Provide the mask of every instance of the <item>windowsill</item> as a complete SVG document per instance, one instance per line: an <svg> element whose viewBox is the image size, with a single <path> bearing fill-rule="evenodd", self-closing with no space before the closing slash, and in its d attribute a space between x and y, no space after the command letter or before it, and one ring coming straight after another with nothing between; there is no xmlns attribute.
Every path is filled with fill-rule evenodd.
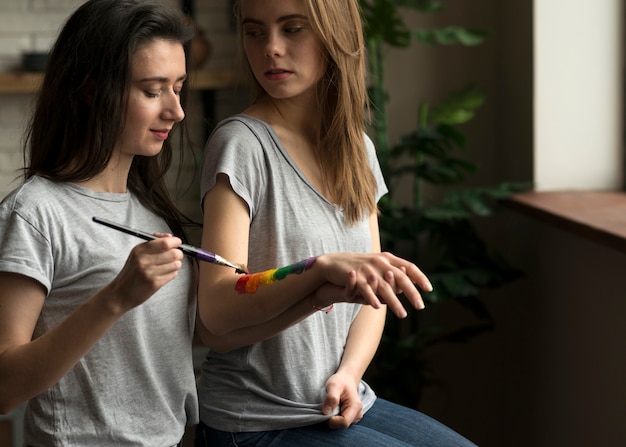
<svg viewBox="0 0 626 447"><path fill-rule="evenodd" d="M528 215L606 246L626 253L626 193L609 191L557 191L553 192L528 192L514 195L505 202L509 208L519 211Z"/></svg>

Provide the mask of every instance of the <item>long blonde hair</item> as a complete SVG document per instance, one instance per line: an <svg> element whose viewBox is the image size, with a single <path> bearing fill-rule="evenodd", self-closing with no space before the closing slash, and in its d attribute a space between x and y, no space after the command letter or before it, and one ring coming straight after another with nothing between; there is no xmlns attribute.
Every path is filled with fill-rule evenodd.
<svg viewBox="0 0 626 447"><path fill-rule="evenodd" d="M366 67L364 38L358 0L304 0L311 26L321 40L327 59L327 70L318 87L318 101L321 117L318 160L325 185L334 199L344 210L346 223L353 224L373 213L377 212L376 197L377 184L366 153L364 135L366 110L368 103L366 83ZM256 99L266 93L252 75L249 66L245 64L256 90L253 94ZM239 0L235 8L240 39L242 35Z"/></svg>

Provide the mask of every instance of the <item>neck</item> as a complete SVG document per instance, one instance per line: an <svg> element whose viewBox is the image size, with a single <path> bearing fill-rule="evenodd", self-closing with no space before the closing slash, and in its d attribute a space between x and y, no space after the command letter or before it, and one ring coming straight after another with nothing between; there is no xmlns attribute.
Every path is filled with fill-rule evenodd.
<svg viewBox="0 0 626 447"><path fill-rule="evenodd" d="M132 159L128 160L122 160L118 157L114 156L109 162L105 169L93 178L84 181L76 182L78 185L100 192L123 193L127 192L127 186L128 176Z"/></svg>
<svg viewBox="0 0 626 447"><path fill-rule="evenodd" d="M316 144L318 138L321 121L316 105L313 101L302 102L302 100L290 99L278 100L267 96L262 98L246 110L247 113L266 122L275 128L283 128L291 132L298 134Z"/></svg>

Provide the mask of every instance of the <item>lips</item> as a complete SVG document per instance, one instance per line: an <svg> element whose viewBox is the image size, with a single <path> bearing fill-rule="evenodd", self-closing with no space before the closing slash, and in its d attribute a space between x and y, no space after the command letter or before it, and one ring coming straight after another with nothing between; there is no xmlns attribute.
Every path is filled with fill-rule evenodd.
<svg viewBox="0 0 626 447"><path fill-rule="evenodd" d="M167 139L169 134L169 130L165 129L163 130L159 130L151 129L151 131L156 138L163 141Z"/></svg>
<svg viewBox="0 0 626 447"><path fill-rule="evenodd" d="M281 80L286 78L292 74L292 72L286 70L280 69L273 69L265 72L265 77L270 80Z"/></svg>

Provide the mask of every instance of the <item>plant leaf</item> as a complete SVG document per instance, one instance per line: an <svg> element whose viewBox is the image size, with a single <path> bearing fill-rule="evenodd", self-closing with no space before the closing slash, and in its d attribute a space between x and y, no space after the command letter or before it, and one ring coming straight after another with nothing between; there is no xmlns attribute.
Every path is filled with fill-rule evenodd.
<svg viewBox="0 0 626 447"><path fill-rule="evenodd" d="M429 120L430 124L441 124L456 125L464 123L470 120L475 114L475 110L484 104L485 94L481 88L474 86L468 86L454 93L446 100L442 102L432 109L430 113Z"/></svg>
<svg viewBox="0 0 626 447"><path fill-rule="evenodd" d="M379 40L391 46L396 47L404 48L409 46L411 42L411 35L392 0L361 0L360 3L363 17L364 29L364 34L368 40Z"/></svg>

